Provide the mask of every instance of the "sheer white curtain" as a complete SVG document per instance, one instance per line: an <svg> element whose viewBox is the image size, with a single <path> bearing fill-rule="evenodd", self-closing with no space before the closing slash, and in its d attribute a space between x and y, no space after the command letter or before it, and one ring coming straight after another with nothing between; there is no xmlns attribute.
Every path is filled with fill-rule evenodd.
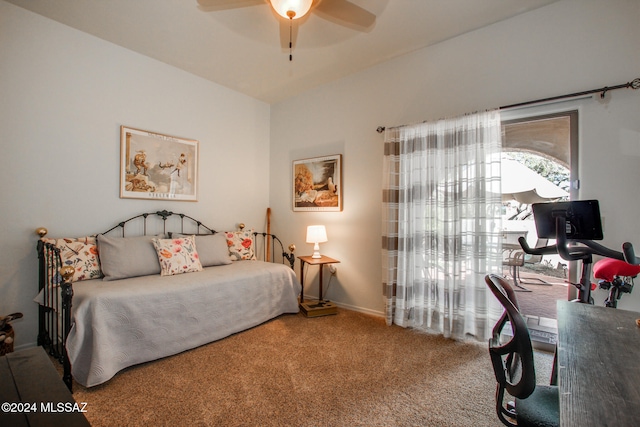
<svg viewBox="0 0 640 427"><path fill-rule="evenodd" d="M383 202L383 279L385 291L387 323L433 331L457 339L473 336L480 340L486 340L502 311L483 280L487 273L500 273L502 261L500 235L501 223L500 166L501 134L500 116L497 110L433 122L390 129L385 134Z"/></svg>

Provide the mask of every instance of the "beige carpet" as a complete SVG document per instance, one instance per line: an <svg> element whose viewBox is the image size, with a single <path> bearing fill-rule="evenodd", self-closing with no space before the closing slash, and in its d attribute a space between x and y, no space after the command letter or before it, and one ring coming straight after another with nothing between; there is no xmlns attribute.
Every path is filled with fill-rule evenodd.
<svg viewBox="0 0 640 427"><path fill-rule="evenodd" d="M384 319L340 309L338 315L307 319L300 314L282 316L250 330L178 355L126 369L105 384L88 389L74 383L74 396L77 402L87 402L87 418L93 426L326 426L500 426L494 411L494 378L485 343L461 343L395 326L385 326ZM543 363L550 363L550 355L542 355Z"/></svg>

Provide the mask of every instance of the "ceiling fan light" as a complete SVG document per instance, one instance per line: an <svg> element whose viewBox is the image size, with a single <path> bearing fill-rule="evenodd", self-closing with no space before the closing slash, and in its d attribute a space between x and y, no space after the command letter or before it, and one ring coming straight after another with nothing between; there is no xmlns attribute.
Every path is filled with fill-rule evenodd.
<svg viewBox="0 0 640 427"><path fill-rule="evenodd" d="M274 10L281 16L288 19L297 19L302 17L307 14L311 7L313 0L269 0Z"/></svg>

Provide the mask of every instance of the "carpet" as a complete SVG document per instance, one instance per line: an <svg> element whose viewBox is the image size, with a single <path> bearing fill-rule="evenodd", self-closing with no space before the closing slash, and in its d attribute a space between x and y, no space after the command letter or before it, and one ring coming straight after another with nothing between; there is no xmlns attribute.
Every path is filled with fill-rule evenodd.
<svg viewBox="0 0 640 427"><path fill-rule="evenodd" d="M95 426L285 426L499 426L494 406L495 379L490 362L486 343L463 343L395 326L388 327L381 318L339 308L336 316L305 318L301 314L281 316L252 329L174 356L128 368L106 383L89 389L74 383L74 399L87 403L87 420ZM550 366L552 355L542 354L539 358L545 369Z"/></svg>

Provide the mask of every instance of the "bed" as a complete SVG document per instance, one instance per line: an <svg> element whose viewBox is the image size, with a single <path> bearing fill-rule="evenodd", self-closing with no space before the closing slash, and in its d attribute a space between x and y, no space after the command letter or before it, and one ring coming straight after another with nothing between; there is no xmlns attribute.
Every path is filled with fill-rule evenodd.
<svg viewBox="0 0 640 427"><path fill-rule="evenodd" d="M83 386L90 387L105 383L124 368L180 353L256 326L282 314L298 312L298 297L301 287L293 271L293 245L286 251L276 235L241 229L230 232L218 233L189 216L166 211L138 215L121 222L106 232L82 238L53 239L46 237L46 231L39 229L39 292L36 298L40 310L38 342L63 364L63 380L72 389L72 378ZM167 259L175 260L179 254L181 262L165 265Z"/></svg>

